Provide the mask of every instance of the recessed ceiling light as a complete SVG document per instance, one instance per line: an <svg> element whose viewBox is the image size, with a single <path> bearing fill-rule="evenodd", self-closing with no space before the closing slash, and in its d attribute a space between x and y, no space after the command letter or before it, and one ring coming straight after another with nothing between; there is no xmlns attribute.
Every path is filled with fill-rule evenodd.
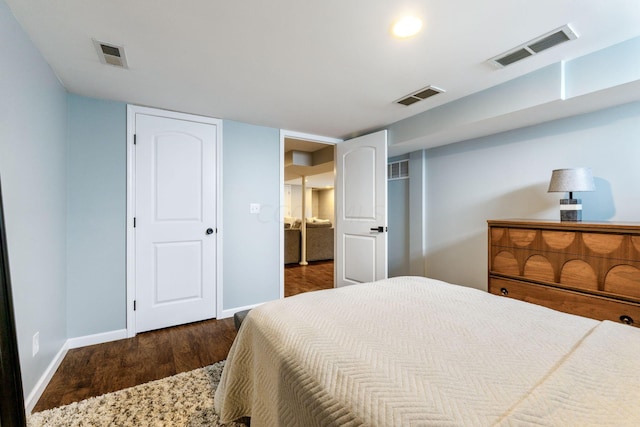
<svg viewBox="0 0 640 427"><path fill-rule="evenodd" d="M392 33L396 36L400 38L407 38L415 35L421 30L422 26L422 22L419 18L412 16L407 16L400 19L393 25L392 29Z"/></svg>

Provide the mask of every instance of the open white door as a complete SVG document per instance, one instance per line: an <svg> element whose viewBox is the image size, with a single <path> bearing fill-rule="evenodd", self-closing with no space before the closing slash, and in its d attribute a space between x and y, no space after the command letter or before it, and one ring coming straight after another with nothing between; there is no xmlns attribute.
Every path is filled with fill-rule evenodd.
<svg viewBox="0 0 640 427"><path fill-rule="evenodd" d="M387 185L386 181L387 143L387 130L378 132L349 140L336 145L336 255L335 259L336 279L336 286L370 282L387 278Z"/></svg>

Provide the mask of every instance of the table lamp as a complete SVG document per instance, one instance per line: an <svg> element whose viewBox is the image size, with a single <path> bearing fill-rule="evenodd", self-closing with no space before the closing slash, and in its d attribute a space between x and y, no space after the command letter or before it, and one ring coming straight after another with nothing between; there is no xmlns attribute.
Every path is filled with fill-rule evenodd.
<svg viewBox="0 0 640 427"><path fill-rule="evenodd" d="M594 191L595 187L591 169L589 168L571 168L569 169L561 169L553 170L548 190L548 192L569 192L569 199L560 199L560 217L561 221L582 221L582 208L581 199L573 199L573 192Z"/></svg>

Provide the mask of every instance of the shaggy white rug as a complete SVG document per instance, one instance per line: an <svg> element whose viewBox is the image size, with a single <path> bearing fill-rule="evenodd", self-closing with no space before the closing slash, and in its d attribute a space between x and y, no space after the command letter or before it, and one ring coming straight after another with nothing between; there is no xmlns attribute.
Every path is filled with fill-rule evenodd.
<svg viewBox="0 0 640 427"><path fill-rule="evenodd" d="M28 418L28 427L83 426L183 426L187 427L220 426L217 415L214 410L214 392L218 385L224 365L224 361L209 366L100 396L91 398L64 406L32 414ZM242 427L246 424L232 423L226 426Z"/></svg>

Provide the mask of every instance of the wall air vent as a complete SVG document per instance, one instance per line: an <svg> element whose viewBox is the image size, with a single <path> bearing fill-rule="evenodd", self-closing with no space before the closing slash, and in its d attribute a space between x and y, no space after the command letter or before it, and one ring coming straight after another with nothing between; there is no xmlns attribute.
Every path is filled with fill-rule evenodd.
<svg viewBox="0 0 640 427"><path fill-rule="evenodd" d="M409 178L409 162L410 161L406 160L399 161L388 163L388 180L407 179Z"/></svg>
<svg viewBox="0 0 640 427"><path fill-rule="evenodd" d="M402 105L408 106L438 94L444 92L444 90L433 86L429 86L419 90L396 101L395 102Z"/></svg>
<svg viewBox="0 0 640 427"><path fill-rule="evenodd" d="M524 44L488 60L497 67L504 67L511 64L541 52L564 42L575 39L578 37L568 24L562 27L541 36Z"/></svg>
<svg viewBox="0 0 640 427"><path fill-rule="evenodd" d="M123 46L98 41L93 38L93 42L98 54L101 63L115 66L123 68L128 68Z"/></svg>

